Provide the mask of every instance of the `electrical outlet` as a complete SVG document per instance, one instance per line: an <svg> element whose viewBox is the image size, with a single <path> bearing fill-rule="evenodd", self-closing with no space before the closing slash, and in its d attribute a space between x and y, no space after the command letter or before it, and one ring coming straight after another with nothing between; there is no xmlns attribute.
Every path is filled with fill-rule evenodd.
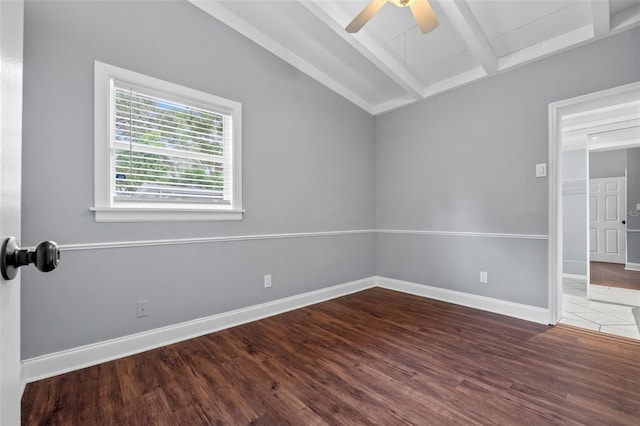
<svg viewBox="0 0 640 426"><path fill-rule="evenodd" d="M142 300L144 301L138 301L136 305L137 307L137 318L147 317L149 314L147 305L148 301L146 300Z"/></svg>
<svg viewBox="0 0 640 426"><path fill-rule="evenodd" d="M536 177L546 177L547 173L546 167L546 163L539 163L541 164L536 164Z"/></svg>
<svg viewBox="0 0 640 426"><path fill-rule="evenodd" d="M488 273L484 271L481 271L480 274L480 282L483 283L488 283Z"/></svg>
<svg viewBox="0 0 640 426"><path fill-rule="evenodd" d="M271 276L269 273L268 275L264 275L264 288L270 288L272 285L272 281Z"/></svg>

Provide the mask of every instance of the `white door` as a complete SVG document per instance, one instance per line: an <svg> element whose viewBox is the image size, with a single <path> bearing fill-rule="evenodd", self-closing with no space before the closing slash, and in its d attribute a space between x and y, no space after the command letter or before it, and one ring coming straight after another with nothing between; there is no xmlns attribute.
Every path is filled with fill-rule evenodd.
<svg viewBox="0 0 640 426"><path fill-rule="evenodd" d="M21 162L22 94L23 1L19 0L8 1L0 0L0 239L10 236L20 237L21 197ZM22 394L20 348L20 278L19 274L13 281L4 281L0 275L0 425L12 426L20 424L20 402Z"/></svg>
<svg viewBox="0 0 640 426"><path fill-rule="evenodd" d="M616 177L612 178L590 179L589 192L589 235L590 257L591 261L618 263L624 264L626 260L626 225L622 222L626 221L626 198L625 177Z"/></svg>

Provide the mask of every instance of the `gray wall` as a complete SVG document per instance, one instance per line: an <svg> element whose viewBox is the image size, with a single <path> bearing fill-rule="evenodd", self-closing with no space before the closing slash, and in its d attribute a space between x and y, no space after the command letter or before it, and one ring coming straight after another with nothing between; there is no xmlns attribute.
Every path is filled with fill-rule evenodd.
<svg viewBox="0 0 640 426"><path fill-rule="evenodd" d="M627 150L626 149L598 152L589 152L589 176L591 179L600 178L617 177L624 176L627 165Z"/></svg>
<svg viewBox="0 0 640 426"><path fill-rule="evenodd" d="M563 273L586 276L587 272L587 197L586 193L587 185L587 148L563 152L563 163L562 167L563 173L563 193ZM589 161L591 162L591 155Z"/></svg>
<svg viewBox="0 0 640 426"><path fill-rule="evenodd" d="M548 231L548 178L535 178L535 163L548 162L548 104L553 102L640 80L640 32L636 29L571 50L378 117L376 123L376 208L378 228L444 231L463 231L546 235ZM498 238L486 243L477 237L418 235L379 235L377 239L377 275L393 278L411 278L420 283L497 297L505 300L546 307L548 300L547 267L548 246L537 240L519 240L520 248L514 250L512 238ZM486 266L489 276L489 284L479 284L479 271ZM401 270L383 259L404 259ZM493 260L491 264L480 261L488 257ZM457 241L445 244L450 238Z"/></svg>
<svg viewBox="0 0 640 426"><path fill-rule="evenodd" d="M636 211L636 204L640 202L640 148L627 149L627 214L627 260L631 263L640 263L640 212Z"/></svg>
<svg viewBox="0 0 640 426"><path fill-rule="evenodd" d="M374 118L187 2L27 2L25 12L23 245L33 245L47 238L62 244L360 229L372 229L375 221L374 183L375 177ZM361 235L139 248L63 252L60 269L46 275L32 269L23 270L22 325L22 356L26 358L87 344L368 277L375 274L374 235ZM243 103L243 179L245 218L240 222L201 222L120 224L96 223L89 207L93 205L93 65L94 59L235 100ZM149 299L150 317L137 320L135 301ZM273 288L263 289L262 275L273 273Z"/></svg>

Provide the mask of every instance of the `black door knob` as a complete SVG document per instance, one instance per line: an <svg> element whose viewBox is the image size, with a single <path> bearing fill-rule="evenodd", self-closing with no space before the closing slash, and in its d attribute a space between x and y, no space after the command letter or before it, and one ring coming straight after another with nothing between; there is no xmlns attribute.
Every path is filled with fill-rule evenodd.
<svg viewBox="0 0 640 426"><path fill-rule="evenodd" d="M622 220L621 224L622 222L622 224L626 224L626 220Z"/></svg>
<svg viewBox="0 0 640 426"><path fill-rule="evenodd" d="M15 237L10 237L3 241L0 254L0 271L4 279L11 280L15 278L19 267L33 263L37 269L43 272L48 272L53 270L58 266L60 258L60 254L57 243L51 241L46 241L39 244L35 250L21 249Z"/></svg>

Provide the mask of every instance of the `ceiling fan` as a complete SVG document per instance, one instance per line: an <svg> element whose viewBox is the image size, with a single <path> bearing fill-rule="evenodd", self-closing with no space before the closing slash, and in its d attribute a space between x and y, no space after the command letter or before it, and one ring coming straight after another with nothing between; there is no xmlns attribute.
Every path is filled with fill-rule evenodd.
<svg viewBox="0 0 640 426"><path fill-rule="evenodd" d="M376 14L385 3L390 2L399 7L410 7L413 15L422 33L427 33L435 29L439 25L438 20L433 10L427 0L372 0L349 24L345 29L350 33L356 33Z"/></svg>

